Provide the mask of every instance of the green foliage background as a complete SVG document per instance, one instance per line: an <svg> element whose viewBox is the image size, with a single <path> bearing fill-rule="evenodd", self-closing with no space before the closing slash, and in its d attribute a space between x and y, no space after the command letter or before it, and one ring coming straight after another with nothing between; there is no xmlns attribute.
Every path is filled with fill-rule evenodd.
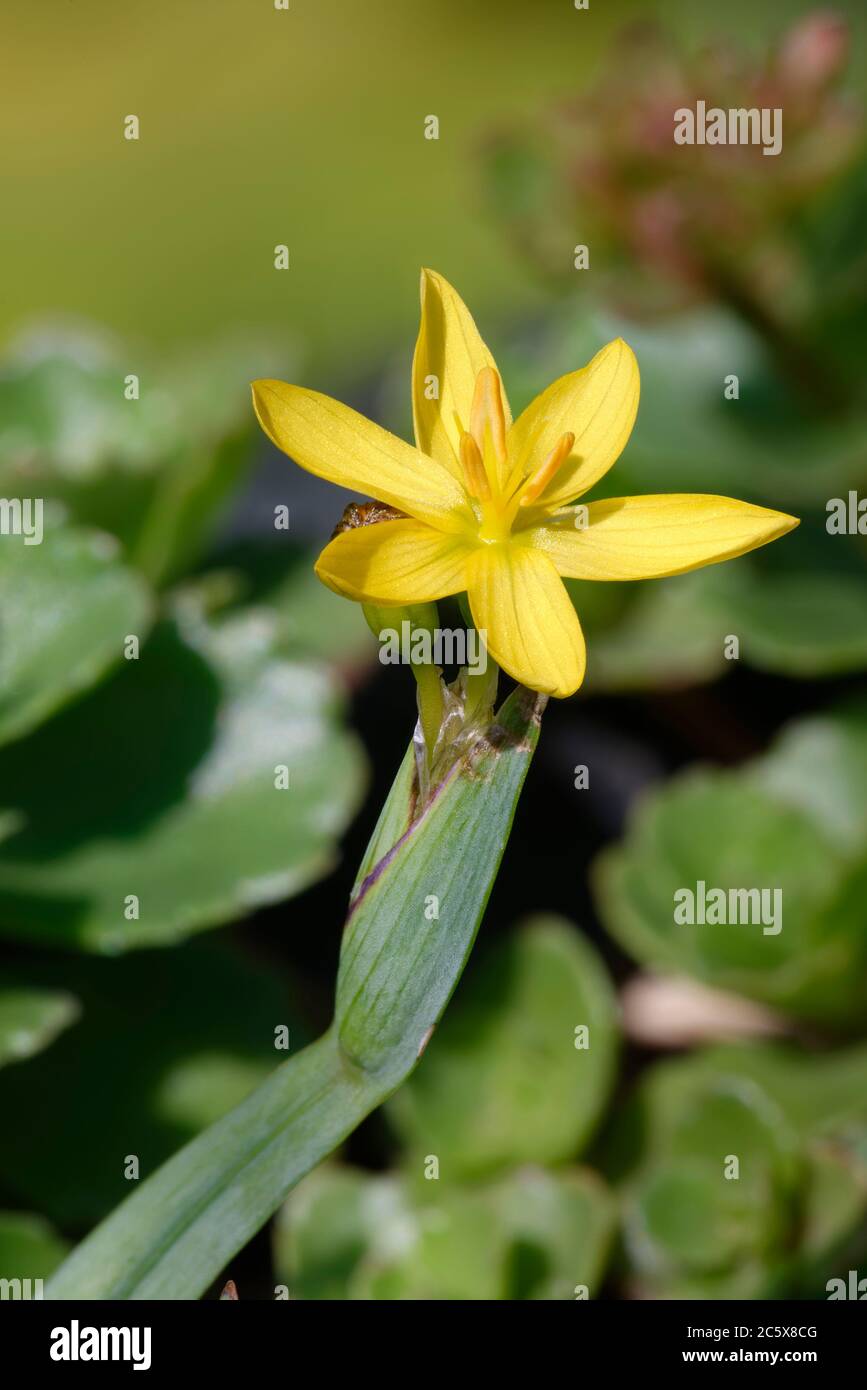
<svg viewBox="0 0 867 1390"><path fill-rule="evenodd" d="M607 262L601 234L586 283L570 271L571 242L590 239L592 200L566 191L544 120L554 99L588 94L605 76L618 30L648 9L687 54L720 36L757 60L807 5L595 5L579 14L570 3L294 3L286 14L232 0L196 7L89 0L60 10L9 0L1 22L9 75L0 98L17 135L0 148L9 275L0 311L0 495L46 498L44 543L0 538L0 1277L44 1277L130 1191L129 1156L148 1174L273 1075L282 1028L292 1057L328 1022L348 843L355 855L397 767L383 766L394 705L360 614L315 583L310 563L329 526L247 536L235 525L266 453L251 421L246 383L258 374L306 381L408 432L408 367L420 263L439 267L467 298L495 351L516 409L618 332L637 350L643 398L635 435L600 492L718 491L798 513L804 524L781 544L731 565L652 585L571 586L589 640L590 676L579 700L546 716L551 762L530 769L553 806L578 759L590 762L593 787L623 769L582 754L602 726L632 757L625 821L569 800L569 835L598 849L588 882L520 855L536 898L518 922L496 894L479 955L412 1077L334 1158L300 1181L263 1240L240 1254L241 1297L457 1299L824 1297L827 1281L867 1261L867 596L865 536L829 536L826 500L866 488L864 147L795 214L774 205L768 224L798 255L789 326L844 393L833 409L814 409L759 325L720 294L642 315L615 290L648 267ZM700 879L719 887L781 886L786 926L777 938L737 925L687 931L672 924L672 892ZM735 1041L705 994L708 1022L684 1043L671 1019L649 1039L626 1005L636 974L721 993L740 1018ZM687 718L699 706L735 732L736 755L709 753ZM538 264L525 234L534 225L563 228L563 271ZM853 3L847 98L863 101L864 21ZM300 483L287 462L279 499L293 507ZM412 731L412 690L402 686L401 740ZM121 139L127 112L141 115L141 142ZM273 246L290 245L290 272L274 273ZM723 655L727 634L739 635L738 673ZM741 379L737 406L721 395L729 371ZM440 116L440 141L421 138L427 113ZM123 399L127 374L140 376L141 400Z"/></svg>

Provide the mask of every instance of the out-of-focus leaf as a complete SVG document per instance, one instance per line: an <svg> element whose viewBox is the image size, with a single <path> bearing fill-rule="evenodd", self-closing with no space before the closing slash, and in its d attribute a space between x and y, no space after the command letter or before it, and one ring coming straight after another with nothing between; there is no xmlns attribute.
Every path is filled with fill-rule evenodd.
<svg viewBox="0 0 867 1390"><path fill-rule="evenodd" d="M830 676L867 668L867 584L865 575L806 573L786 575L766 575L732 593L726 602L730 631L740 637L742 657L760 668L799 678Z"/></svg>
<svg viewBox="0 0 867 1390"><path fill-rule="evenodd" d="M543 326L518 338L498 356L513 407L518 410L554 378L585 364L604 343L621 334L636 352L641 374L641 402L635 428L623 455L590 496L594 497L666 492L703 492L734 496L797 512L867 483L867 420L862 413L825 419L804 416L798 400L778 382L765 350L752 331L721 309L700 309L664 322L641 323L587 310L586 303L572 300L549 314ZM726 381L733 373L738 379L738 399L725 399Z"/></svg>
<svg viewBox="0 0 867 1390"><path fill-rule="evenodd" d="M153 1297L190 1298L202 1292L234 1253L266 1222L297 1182L328 1154L409 1075L417 1062L421 1044L442 1013L468 958L508 836L518 796L537 741L542 702L519 688L499 710L496 720L433 790L426 809L355 887L342 947L334 1022L327 1033L273 1073L253 1094L161 1167L76 1249L51 1281L48 1297L149 1299ZM440 895L440 916L427 918L423 908L432 882ZM392 792L408 819L407 784L401 771ZM402 817L390 809L384 811L374 838ZM455 825L460 827L462 856L454 855Z"/></svg>
<svg viewBox="0 0 867 1390"><path fill-rule="evenodd" d="M426 1155L435 1155L446 1178L475 1176L525 1162L552 1163L577 1155L590 1136L607 1101L613 1082L617 1041L616 1006L607 974L593 947L567 922L555 917L532 918L478 964L440 1028L429 1043L420 1066L390 1104L392 1119L408 1146L408 1162L420 1172ZM579 1027L587 1028L586 1036L575 1038Z"/></svg>
<svg viewBox="0 0 867 1390"><path fill-rule="evenodd" d="M290 1297L311 1300L347 1299L350 1278L373 1245L400 1250L413 1236L414 1224L403 1182L396 1176L379 1176L352 1168L325 1163L301 1181L278 1213L274 1229L274 1262L277 1281L288 1285Z"/></svg>
<svg viewBox="0 0 867 1390"><path fill-rule="evenodd" d="M0 978L0 1066L28 1058L49 1046L60 1033L77 1019L80 1009L77 999L71 994L61 989L50 990L25 987L10 987Z"/></svg>
<svg viewBox="0 0 867 1390"><path fill-rule="evenodd" d="M542 1300L581 1299L598 1295L613 1238L616 1212L611 1195L598 1175L586 1169L564 1169L553 1172L532 1168L518 1170L499 1187L497 1197L503 1222L509 1237L506 1298Z"/></svg>
<svg viewBox="0 0 867 1390"><path fill-rule="evenodd" d="M863 754L864 710L852 712L838 727L831 716L791 727L781 748L794 747L797 757L776 752L736 773L691 772L672 781L641 804L621 845L605 852L597 864L596 885L600 912L613 935L641 962L665 970L683 971L714 985L838 1027L858 1026L867 996L867 939L861 907L867 874L861 825L866 815L855 779ZM726 894L725 917L740 920L700 921L699 901L718 888ZM683 921L684 889L695 895L695 921ZM737 891L766 890L766 900L728 897ZM855 818L841 832L838 822L853 805ZM819 767L818 748L830 752Z"/></svg>
<svg viewBox="0 0 867 1390"><path fill-rule="evenodd" d="M827 836L857 859L867 843L867 704L854 702L839 710L801 719L786 726L770 750L751 764L747 774L750 781L782 802L807 812Z"/></svg>
<svg viewBox="0 0 867 1390"><path fill-rule="evenodd" d="M274 622L266 610L246 612L212 627L185 608L176 623L164 622L135 659L88 698L0 756L0 784L6 804L23 816L23 828L0 845L0 931L23 939L111 952L172 942L298 892L333 864L336 841L358 802L364 764L356 741L340 727L340 697L323 669L274 656ZM50 779L32 777L34 765L51 769Z"/></svg>
<svg viewBox="0 0 867 1390"><path fill-rule="evenodd" d="M393 1238L390 1248L377 1242L355 1272L347 1295L353 1299L383 1301L436 1301L495 1300L505 1298L509 1240L492 1190L448 1187L414 1210L411 1219L404 1224L402 1245Z"/></svg>
<svg viewBox="0 0 867 1390"><path fill-rule="evenodd" d="M437 1300L556 1300L594 1297L598 1292L613 1230L613 1208L603 1183L593 1174L580 1170L547 1171L527 1168L494 1185L438 1188L413 1209L413 1224L404 1223L402 1241L393 1238L390 1249L377 1242L358 1266L349 1286L349 1297L362 1299Z"/></svg>
<svg viewBox="0 0 867 1390"><path fill-rule="evenodd" d="M839 1054L809 1055L792 1048L738 1045L711 1049L651 1068L618 1114L606 1142L605 1167L621 1184L625 1205L626 1252L633 1291L650 1297L709 1298L805 1296L827 1277L835 1251L864 1240L867 1209L867 1164L843 1138L854 1124L864 1129L864 1087L867 1076L867 1051L863 1047Z"/></svg>
<svg viewBox="0 0 867 1390"><path fill-rule="evenodd" d="M740 587L738 575L729 567L719 565L697 573L641 585L619 622L594 634L591 629L588 645L587 692L674 687L707 681L719 675L727 665L724 655L725 636L731 629L721 618L717 607ZM573 595L580 616L580 595Z"/></svg>
<svg viewBox="0 0 867 1390"><path fill-rule="evenodd" d="M288 655L314 657L349 671L376 659L376 646L359 605L341 598L320 582L313 570L314 554L287 539L282 545L242 543L220 550L214 558L217 575L223 577L230 590L229 603L264 604L277 615L277 640Z"/></svg>
<svg viewBox="0 0 867 1390"><path fill-rule="evenodd" d="M249 404L249 380L287 370L292 354L271 339L238 338L205 345L183 357L154 362L138 348L122 345L90 325L62 328L49 324L29 330L11 347L0 373L0 488L8 495L20 493L61 499L75 520L107 530L119 538L128 557L154 581L162 581L189 565L201 551L224 501L248 468L255 436ZM138 377L138 399L127 399L128 377Z"/></svg>
<svg viewBox="0 0 867 1390"><path fill-rule="evenodd" d="M344 1298L413 1300L564 1299L596 1295L604 1269L614 1225L614 1207L602 1181L585 1170L522 1169L491 1185L456 1186L442 1180L418 1187L398 1178L336 1167L319 1170L301 1183L282 1209L275 1233L275 1262L278 1280L287 1283L291 1295L304 1299Z"/></svg>
<svg viewBox="0 0 867 1390"><path fill-rule="evenodd" d="M273 973L222 947L197 941L172 952L148 952L118 960L34 957L26 973L50 989L64 981L82 1002L82 1020L51 1051L0 1073L0 1107L7 1120L0 1134L0 1176L4 1189L66 1226L83 1229L100 1218L137 1184L124 1174L128 1155L136 1155L142 1179L183 1143L241 1101L287 1053L275 1049L276 1028L286 1025L290 1054L298 1053L308 1040L294 1000ZM63 1182L57 1179L58 1154L63 1156Z"/></svg>
<svg viewBox="0 0 867 1390"><path fill-rule="evenodd" d="M108 668L122 659L124 639L130 633L142 638L149 623L149 598L139 578L118 563L116 543L107 535L64 527L46 514L42 544L26 544L24 535L0 536L0 743L21 736L101 677Z"/></svg>
<svg viewBox="0 0 867 1390"><path fill-rule="evenodd" d="M673 1291L693 1285L707 1296L724 1296L733 1274L737 1292L743 1293L753 1279L763 1279L763 1261L784 1243L791 1219L796 1170L794 1139L766 1096L743 1083L733 1088L724 1077L691 1094L689 1109L675 1115L658 1140L659 1147L632 1189L626 1217L626 1242L637 1274L663 1283L674 1280Z"/></svg>
<svg viewBox="0 0 867 1390"><path fill-rule="evenodd" d="M0 1280L45 1280L61 1262L68 1250L68 1245L41 1216L29 1213L0 1211ZM38 1296L35 1288L31 1283L29 1297Z"/></svg>

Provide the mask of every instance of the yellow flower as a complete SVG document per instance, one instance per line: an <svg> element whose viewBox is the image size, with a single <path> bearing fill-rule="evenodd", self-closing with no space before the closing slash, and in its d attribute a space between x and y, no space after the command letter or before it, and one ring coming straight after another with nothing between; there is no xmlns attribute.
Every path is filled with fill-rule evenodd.
<svg viewBox="0 0 867 1390"><path fill-rule="evenodd" d="M742 554L791 530L796 518L724 497L674 494L600 501L576 509L568 507L608 471L627 443L638 407L639 373L634 353L621 338L606 345L586 367L559 378L513 422L495 363L462 299L440 275L425 269L421 281L422 316L412 372L415 448L338 402L308 389L270 380L253 383L254 404L259 421L271 440L307 471L390 505L405 515L340 533L324 548L315 568L320 579L335 591L357 601L383 606L419 604L466 591L475 623L498 665L527 687L563 698L581 686L585 670L585 646L580 624L561 577L596 580L635 580L673 575Z"/></svg>

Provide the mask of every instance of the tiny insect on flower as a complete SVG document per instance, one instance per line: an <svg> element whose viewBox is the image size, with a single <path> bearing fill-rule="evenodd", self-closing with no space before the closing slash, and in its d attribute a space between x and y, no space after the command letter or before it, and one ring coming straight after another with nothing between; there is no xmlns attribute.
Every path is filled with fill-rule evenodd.
<svg viewBox="0 0 867 1390"><path fill-rule="evenodd" d="M555 381L513 422L499 372L462 299L440 275L425 269L421 281L422 315L412 372L415 448L337 401L305 388L265 379L252 384L256 415L271 440L307 471L376 499L383 506L373 525L355 521L339 529L317 560L316 573L327 586L352 600L386 607L425 603L466 591L476 627L485 632L489 653L508 674L532 689L558 697L570 696L583 682L587 657L579 619L561 579L632 580L670 576L740 555L781 536L799 523L795 517L724 497L682 494L622 498L589 503L578 526L570 506L606 473L625 447L637 414L640 375L634 353L621 338L606 345L586 366Z"/></svg>

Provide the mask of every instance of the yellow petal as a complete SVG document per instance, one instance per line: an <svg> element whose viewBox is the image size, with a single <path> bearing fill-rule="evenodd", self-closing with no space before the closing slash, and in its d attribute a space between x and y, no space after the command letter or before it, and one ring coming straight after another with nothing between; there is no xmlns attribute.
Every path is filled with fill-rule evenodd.
<svg viewBox="0 0 867 1390"><path fill-rule="evenodd" d="M381 522L344 532L335 537L321 553L315 566L318 577L333 591L357 601L388 605L423 603L463 591L466 587L466 566L472 547L457 537L444 534L412 519Z"/></svg>
<svg viewBox="0 0 867 1390"><path fill-rule="evenodd" d="M467 574L469 599L473 618L492 656L503 669L527 687L561 698L570 695L582 684L586 661L584 640L575 610L552 563L541 552L524 545L508 542L480 547L471 555Z"/></svg>
<svg viewBox="0 0 867 1390"><path fill-rule="evenodd" d="M537 502L533 513L543 512L574 499L594 484L614 463L627 442L635 420L639 396L639 370L633 351L621 338L604 347L585 368L559 378L528 406L511 428L508 441L511 464L524 476L539 467L567 432L576 435L571 452Z"/></svg>
<svg viewBox="0 0 867 1390"><path fill-rule="evenodd" d="M795 517L729 498L707 495L671 494L604 500L587 505L587 527L577 529L571 516L535 529L527 538L545 553L564 577L593 580L636 580L674 575L743 554L790 531L799 523Z"/></svg>
<svg viewBox="0 0 867 1390"><path fill-rule="evenodd" d="M470 430L470 415L477 376L482 367L497 367L492 355L483 341L468 309L452 286L436 272L425 269L421 275L421 322L413 360L412 386L415 435L418 448L442 464L459 480L463 477L460 462L460 437ZM507 429L512 421L504 392L503 400ZM439 399L430 399L435 388Z"/></svg>
<svg viewBox="0 0 867 1390"><path fill-rule="evenodd" d="M459 531L474 520L464 490L441 465L340 402L311 390L270 379L253 382L254 407L261 426L274 444L306 470L339 485L387 503L443 531Z"/></svg>

